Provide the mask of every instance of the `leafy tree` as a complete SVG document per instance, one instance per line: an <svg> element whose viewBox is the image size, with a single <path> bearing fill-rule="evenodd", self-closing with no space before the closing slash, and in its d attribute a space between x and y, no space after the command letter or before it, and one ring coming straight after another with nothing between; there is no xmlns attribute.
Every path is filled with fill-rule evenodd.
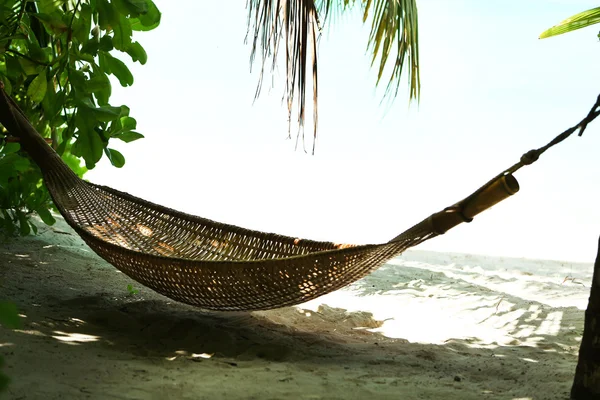
<svg viewBox="0 0 600 400"><path fill-rule="evenodd" d="M5 0L0 5L0 78L6 90L17 102L28 118L70 167L80 176L93 167L105 154L115 167L122 167L126 161L121 153L108 146L112 138L128 142L144 137L135 131L136 121L125 104L117 107L110 104L111 86L109 75L113 75L122 86L131 86L135 79L123 61L114 56L115 51L125 53L135 62L146 64L147 56L141 44L132 40L133 31L147 31L155 28L160 24L161 13L151 0ZM42 183L42 173L20 149L20 145L7 135L6 131L0 130L0 227L10 235L16 232L25 235L38 230L28 217L36 212L44 222L51 225L55 222L50 212L52 205L50 197ZM12 303L0 303L0 325L11 329L19 324L16 308ZM0 391L8 384L8 378L0 373ZM86 167L79 162L82 158Z"/></svg>
<svg viewBox="0 0 600 400"><path fill-rule="evenodd" d="M80 176L90 169L105 155L115 167L122 167L126 161L121 153L109 147L111 140L117 139L128 142L144 137L135 131L136 122L126 105L116 106L110 104L111 86L109 75L114 76L122 86L131 86L135 79L125 64L114 54L119 52L142 64L146 64L147 56L142 44L132 39L133 31L149 31L159 26L161 13L151 0L6 0L0 3L0 77L7 91L18 103L34 126L47 140L69 166ZM10 234L17 232L24 235L37 231L35 226L28 218L35 211L47 225L55 222L51 214L51 199L42 183L41 171L20 150L20 146L9 137L5 131L0 131L0 227Z"/></svg>

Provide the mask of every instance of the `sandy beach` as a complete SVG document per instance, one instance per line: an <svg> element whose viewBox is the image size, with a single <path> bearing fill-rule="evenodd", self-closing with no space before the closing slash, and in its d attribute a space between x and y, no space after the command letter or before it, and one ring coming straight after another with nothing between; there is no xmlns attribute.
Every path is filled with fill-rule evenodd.
<svg viewBox="0 0 600 400"><path fill-rule="evenodd" d="M0 299L15 302L23 316L23 328L13 331L0 327L0 353L5 359L4 371L13 381L0 397L15 399L459 399L545 400L567 398L574 371L592 273L592 263L545 261L419 251L409 251L366 278L349 287L300 306L255 313L211 313L176 303L137 284L92 253L61 219L54 227L40 226L40 236L8 239L0 247ZM128 284L139 293L129 293Z"/></svg>

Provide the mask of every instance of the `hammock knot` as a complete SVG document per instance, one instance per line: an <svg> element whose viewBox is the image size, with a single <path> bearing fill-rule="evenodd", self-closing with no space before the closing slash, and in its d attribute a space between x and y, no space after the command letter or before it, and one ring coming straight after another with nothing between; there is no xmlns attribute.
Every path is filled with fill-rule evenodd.
<svg viewBox="0 0 600 400"><path fill-rule="evenodd" d="M520 160L522 164L527 165L529 165L533 163L538 160L539 156L539 152L535 150L531 150L524 154L523 154Z"/></svg>

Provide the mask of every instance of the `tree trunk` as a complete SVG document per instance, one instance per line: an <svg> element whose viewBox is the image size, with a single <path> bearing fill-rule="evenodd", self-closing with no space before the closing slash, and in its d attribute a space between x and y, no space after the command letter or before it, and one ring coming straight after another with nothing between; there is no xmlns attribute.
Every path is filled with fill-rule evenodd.
<svg viewBox="0 0 600 400"><path fill-rule="evenodd" d="M600 243L599 241L598 254L594 266L591 290L588 306L585 315L584 331L579 353L579 357L571 393L571 400L596 400L600 399Z"/></svg>

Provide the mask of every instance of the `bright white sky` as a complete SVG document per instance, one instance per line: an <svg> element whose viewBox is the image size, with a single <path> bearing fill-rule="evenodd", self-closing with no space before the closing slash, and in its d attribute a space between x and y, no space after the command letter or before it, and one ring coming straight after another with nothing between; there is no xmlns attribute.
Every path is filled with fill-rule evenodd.
<svg viewBox="0 0 600 400"><path fill-rule="evenodd" d="M497 173L516 162L524 151L541 146L585 115L600 92L600 58L599 25L556 38L537 40L540 32L573 14L597 6L597 0L546 0L419 0L422 88L420 104L408 105L408 85L403 83L397 101L381 104L382 92L374 90L375 72L365 51L369 28L362 25L359 13L349 14L328 27L319 44L320 114L319 136L315 157L294 148L294 140L287 140L287 115L281 101L283 93L283 66L275 77L276 85L252 103L259 74L249 72L250 46L244 44L247 16L244 2L155 1L163 13L162 25L154 32L135 34L150 55L147 65L132 67L136 81L133 87L124 89L113 83L113 105L128 104L145 139L129 144L112 144L124 153L127 163L122 170L113 169L105 158L86 178L186 212L250 228L315 239L358 243L387 241L415 223L465 197ZM593 261L600 232L600 120L588 128L583 138L574 137L545 154L537 163L516 174L522 192L466 224L422 245L421 249L549 259Z"/></svg>

